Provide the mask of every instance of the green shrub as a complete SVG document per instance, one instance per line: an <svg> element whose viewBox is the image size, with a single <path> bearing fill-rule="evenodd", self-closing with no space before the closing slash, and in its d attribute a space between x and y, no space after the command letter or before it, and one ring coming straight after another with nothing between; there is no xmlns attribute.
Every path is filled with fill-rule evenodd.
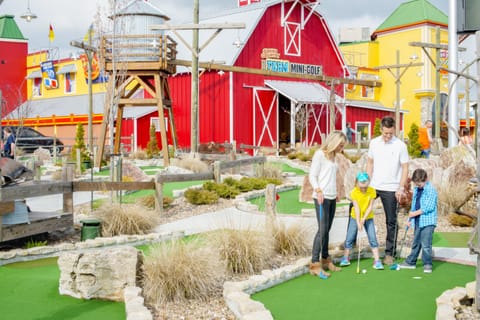
<svg viewBox="0 0 480 320"><path fill-rule="evenodd" d="M210 181L208 181L203 184L203 189L214 192L220 197L222 198L229 199L235 198L239 193L240 195L240 191L237 187L236 182L235 185L231 185L224 183L217 183Z"/></svg>
<svg viewBox="0 0 480 320"><path fill-rule="evenodd" d="M152 124L149 130L149 134L150 138L147 144L146 151L147 157L150 158L155 157L153 156L158 156L160 152L156 135L156 128L154 124Z"/></svg>
<svg viewBox="0 0 480 320"><path fill-rule="evenodd" d="M80 150L80 162L84 163L82 162L90 161L89 153L88 153L84 138L85 133L83 124L81 123L77 123L76 132L75 142L73 146L72 147L70 156L72 160L76 161L77 159L77 150Z"/></svg>
<svg viewBox="0 0 480 320"><path fill-rule="evenodd" d="M48 240L43 241L39 241L32 239L29 239L25 245L26 249L37 247L39 247L46 246L48 242L46 241Z"/></svg>
<svg viewBox="0 0 480 320"><path fill-rule="evenodd" d="M295 152L292 152L288 153L287 158L291 160L298 158L297 157L297 153Z"/></svg>
<svg viewBox="0 0 480 320"><path fill-rule="evenodd" d="M228 177L224 179L223 182L224 183L231 186L235 186L237 182L237 180L235 180L235 179L231 177Z"/></svg>
<svg viewBox="0 0 480 320"><path fill-rule="evenodd" d="M381 128L381 119L377 118L376 117L374 125L373 138L377 137L381 135L382 135Z"/></svg>
<svg viewBox="0 0 480 320"><path fill-rule="evenodd" d="M419 142L418 143L419 133L419 126L414 123L411 124L410 130L408 134L408 138L409 138L407 147L409 155L413 158L417 158L421 156L421 146Z"/></svg>
<svg viewBox="0 0 480 320"><path fill-rule="evenodd" d="M209 204L215 203L217 202L219 197L217 193L216 192L207 190L201 189L190 188L185 191L184 196L188 202L196 205Z"/></svg>

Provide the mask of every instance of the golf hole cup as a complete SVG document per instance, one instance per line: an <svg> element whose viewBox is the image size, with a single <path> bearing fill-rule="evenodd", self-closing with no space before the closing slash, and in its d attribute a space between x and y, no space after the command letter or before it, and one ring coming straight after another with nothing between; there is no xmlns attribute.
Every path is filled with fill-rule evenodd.
<svg viewBox="0 0 480 320"><path fill-rule="evenodd" d="M362 269L362 273L365 274L367 273L367 270L366 269Z"/></svg>

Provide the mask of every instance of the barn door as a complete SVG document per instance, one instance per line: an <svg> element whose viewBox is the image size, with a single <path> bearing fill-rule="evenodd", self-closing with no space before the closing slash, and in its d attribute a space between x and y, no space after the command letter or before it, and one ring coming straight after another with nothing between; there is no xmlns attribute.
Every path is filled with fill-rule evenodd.
<svg viewBox="0 0 480 320"><path fill-rule="evenodd" d="M326 108L325 103L320 105L309 105L305 107L309 108L308 113L309 115L307 119L306 134L306 146L311 147L314 143L321 144L325 136L325 130L321 130L326 128L327 119L325 110Z"/></svg>
<svg viewBox="0 0 480 320"><path fill-rule="evenodd" d="M253 118L253 130L254 146L259 147L272 147L277 149L278 133L278 94L276 91L263 89L254 89ZM258 153L258 148L255 148L254 154Z"/></svg>

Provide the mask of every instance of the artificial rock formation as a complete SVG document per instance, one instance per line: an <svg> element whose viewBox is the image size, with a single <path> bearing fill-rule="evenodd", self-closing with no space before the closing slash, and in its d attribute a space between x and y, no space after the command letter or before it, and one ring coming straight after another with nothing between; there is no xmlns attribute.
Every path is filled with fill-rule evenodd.
<svg viewBox="0 0 480 320"><path fill-rule="evenodd" d="M76 298L83 299L92 299L94 298L115 301L124 301L124 288L139 286L137 283L139 276L143 260L143 256L141 252L133 247L127 246L122 247L110 248L80 252L66 252L59 257L58 262L60 273L59 293L63 295L69 295Z"/></svg>

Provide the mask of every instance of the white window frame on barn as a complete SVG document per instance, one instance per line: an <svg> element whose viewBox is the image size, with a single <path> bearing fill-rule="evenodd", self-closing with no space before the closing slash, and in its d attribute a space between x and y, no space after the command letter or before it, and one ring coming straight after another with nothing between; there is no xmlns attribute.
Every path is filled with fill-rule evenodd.
<svg viewBox="0 0 480 320"><path fill-rule="evenodd" d="M155 127L155 131L157 132L161 132L160 128L159 119L158 117L151 117L150 120L150 124L149 129L152 125L152 123ZM168 118L166 117L164 118L165 124L166 132L168 132Z"/></svg>
<svg viewBox="0 0 480 320"><path fill-rule="evenodd" d="M283 30L284 30L284 51L285 55L294 56L301 56L301 31L300 24L293 22L285 22Z"/></svg>

